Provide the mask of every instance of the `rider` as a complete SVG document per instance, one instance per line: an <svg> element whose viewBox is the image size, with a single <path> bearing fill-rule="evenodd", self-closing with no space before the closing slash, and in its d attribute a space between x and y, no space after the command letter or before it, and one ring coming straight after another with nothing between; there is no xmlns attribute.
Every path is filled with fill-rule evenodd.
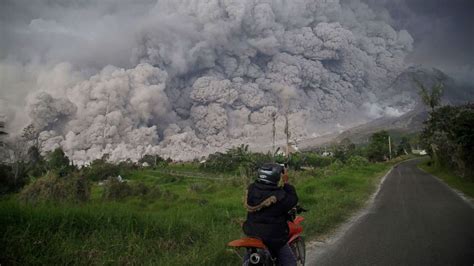
<svg viewBox="0 0 474 266"><path fill-rule="evenodd" d="M247 219L243 225L243 229L246 235L260 238L269 249L273 257L277 257L281 265L296 265L296 259L287 243L289 239L288 216L288 212L298 203L298 198L294 187L288 183L287 168L281 165L274 163L268 163L261 166L258 170L258 175L257 180L248 187L245 205L247 209ZM283 185L279 186L281 180Z"/></svg>

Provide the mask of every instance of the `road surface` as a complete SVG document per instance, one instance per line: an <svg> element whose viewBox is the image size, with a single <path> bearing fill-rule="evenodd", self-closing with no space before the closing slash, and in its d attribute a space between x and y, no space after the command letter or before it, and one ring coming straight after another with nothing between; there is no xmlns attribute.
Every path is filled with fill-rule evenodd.
<svg viewBox="0 0 474 266"><path fill-rule="evenodd" d="M322 245L317 255L309 256L308 265L465 265L474 266L474 208L445 185L433 176L418 169L416 165L420 160L411 160L403 163L394 168L386 178L368 211L361 217L340 237L331 244Z"/></svg>

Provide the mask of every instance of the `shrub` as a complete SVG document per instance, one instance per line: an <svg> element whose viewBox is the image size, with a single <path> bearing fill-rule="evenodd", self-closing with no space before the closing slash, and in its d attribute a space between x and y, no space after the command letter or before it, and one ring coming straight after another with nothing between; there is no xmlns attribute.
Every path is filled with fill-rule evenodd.
<svg viewBox="0 0 474 266"><path fill-rule="evenodd" d="M156 199L161 198L163 193L158 185L155 185L151 187L146 195L146 198L151 199Z"/></svg>
<svg viewBox="0 0 474 266"><path fill-rule="evenodd" d="M163 166L167 165L167 161L165 161L165 159L157 155L148 155L148 154L144 156L139 160L140 165L142 165L145 163L150 167L155 168L160 165Z"/></svg>
<svg viewBox="0 0 474 266"><path fill-rule="evenodd" d="M37 179L32 183L25 187L20 193L19 197L22 202L34 204L41 202L82 202L87 201L90 197L90 185L86 178L85 178L78 173L73 173L65 177L59 177L55 172L49 172L44 176Z"/></svg>
<svg viewBox="0 0 474 266"><path fill-rule="evenodd" d="M120 200L130 196L134 196L134 191L130 185L126 182L120 182L117 178L113 177L109 177L105 183L104 181L104 188L103 193L102 195L103 199L110 200Z"/></svg>
<svg viewBox="0 0 474 266"><path fill-rule="evenodd" d="M49 170L56 172L59 176L65 176L67 175L74 170L74 166L70 165L70 161L61 148L58 148L52 152L48 155L48 159L47 163Z"/></svg>
<svg viewBox="0 0 474 266"><path fill-rule="evenodd" d="M10 165L0 164L0 195L8 193L14 191L16 186L14 184L14 176L12 170L13 170L11 166Z"/></svg>
<svg viewBox="0 0 474 266"><path fill-rule="evenodd" d="M168 190L165 190L162 195L162 198L169 201L170 200L177 200L179 197L179 195Z"/></svg>
<svg viewBox="0 0 474 266"><path fill-rule="evenodd" d="M245 165L252 165L252 158L253 154L248 150L248 145L242 145L240 146L231 148L224 153L219 152L209 155L205 163L201 164L201 168L206 170L220 172L234 172L238 170L240 166Z"/></svg>
<svg viewBox="0 0 474 266"><path fill-rule="evenodd" d="M351 166L354 167L358 167L365 166L369 164L369 161L365 158L361 156L355 155L349 158L346 163Z"/></svg>
<svg viewBox="0 0 474 266"><path fill-rule="evenodd" d="M337 144L334 148L334 157L337 159L343 161L341 162L346 162L354 153L356 148L355 144L348 138L345 138Z"/></svg>
<svg viewBox="0 0 474 266"><path fill-rule="evenodd" d="M330 170L337 170L343 167L344 167L344 163L339 160L335 160L329 167Z"/></svg>
<svg viewBox="0 0 474 266"><path fill-rule="evenodd" d="M293 169L294 170L300 170L304 162L304 158L302 154L300 153L294 153L289 156L288 164L289 168Z"/></svg>
<svg viewBox="0 0 474 266"><path fill-rule="evenodd" d="M248 150L248 145L243 145L229 149L226 153L221 153L219 152L209 155L205 163L201 164L200 168L204 170L215 172L240 174L242 176L249 178L256 176L258 167L260 167L264 163L275 161L273 157L270 153L253 153Z"/></svg>
<svg viewBox="0 0 474 266"><path fill-rule="evenodd" d="M132 194L135 195L139 196L143 196L147 195L150 191L150 188L142 182L138 182L138 183L133 184L132 189Z"/></svg>
<svg viewBox="0 0 474 266"><path fill-rule="evenodd" d="M129 197L138 197L142 199L149 199L149 200L161 198L165 196L170 197L173 199L178 198L174 195L170 196L172 193L168 191L162 192L158 185L154 185L150 187L142 182L132 183L124 182L120 182L117 178L111 177L104 182L104 188L102 198L106 200L122 200Z"/></svg>
<svg viewBox="0 0 474 266"><path fill-rule="evenodd" d="M373 134L370 139L370 143L368 147L367 148L367 155L369 160L375 162L387 160L390 156L389 152L388 141L389 135L387 131L383 130ZM393 147L392 150L394 150Z"/></svg>
<svg viewBox="0 0 474 266"><path fill-rule="evenodd" d="M108 162L103 159L97 159L99 160L94 160L89 166L82 169L81 171L86 178L93 181L98 181L105 180L110 177L115 177L119 175L123 170L121 166L112 164Z"/></svg>
<svg viewBox="0 0 474 266"><path fill-rule="evenodd" d="M304 165L316 168L320 167L319 168L328 166L332 163L334 159L331 157L324 157L316 153L310 152L312 153L305 153L306 158L305 161Z"/></svg>

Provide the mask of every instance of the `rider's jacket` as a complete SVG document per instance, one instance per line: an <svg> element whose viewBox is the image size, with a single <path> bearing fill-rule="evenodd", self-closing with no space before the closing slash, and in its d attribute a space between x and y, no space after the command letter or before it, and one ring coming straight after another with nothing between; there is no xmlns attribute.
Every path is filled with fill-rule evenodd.
<svg viewBox="0 0 474 266"><path fill-rule="evenodd" d="M298 198L294 187L288 183L281 187L255 182L248 187L245 205L248 212L247 219L243 225L243 229L246 235L260 238L271 251L276 251L288 241L289 231L287 222L288 220L288 212L298 203Z"/></svg>

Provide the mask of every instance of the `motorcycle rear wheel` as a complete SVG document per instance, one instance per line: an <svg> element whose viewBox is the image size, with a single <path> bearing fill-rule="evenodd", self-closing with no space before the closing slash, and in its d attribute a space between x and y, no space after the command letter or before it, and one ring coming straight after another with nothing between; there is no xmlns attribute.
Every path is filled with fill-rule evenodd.
<svg viewBox="0 0 474 266"><path fill-rule="evenodd" d="M297 265L299 265L304 266L305 264L306 252L304 238L300 236L296 240L291 243L291 248L293 252L295 255L297 261Z"/></svg>

